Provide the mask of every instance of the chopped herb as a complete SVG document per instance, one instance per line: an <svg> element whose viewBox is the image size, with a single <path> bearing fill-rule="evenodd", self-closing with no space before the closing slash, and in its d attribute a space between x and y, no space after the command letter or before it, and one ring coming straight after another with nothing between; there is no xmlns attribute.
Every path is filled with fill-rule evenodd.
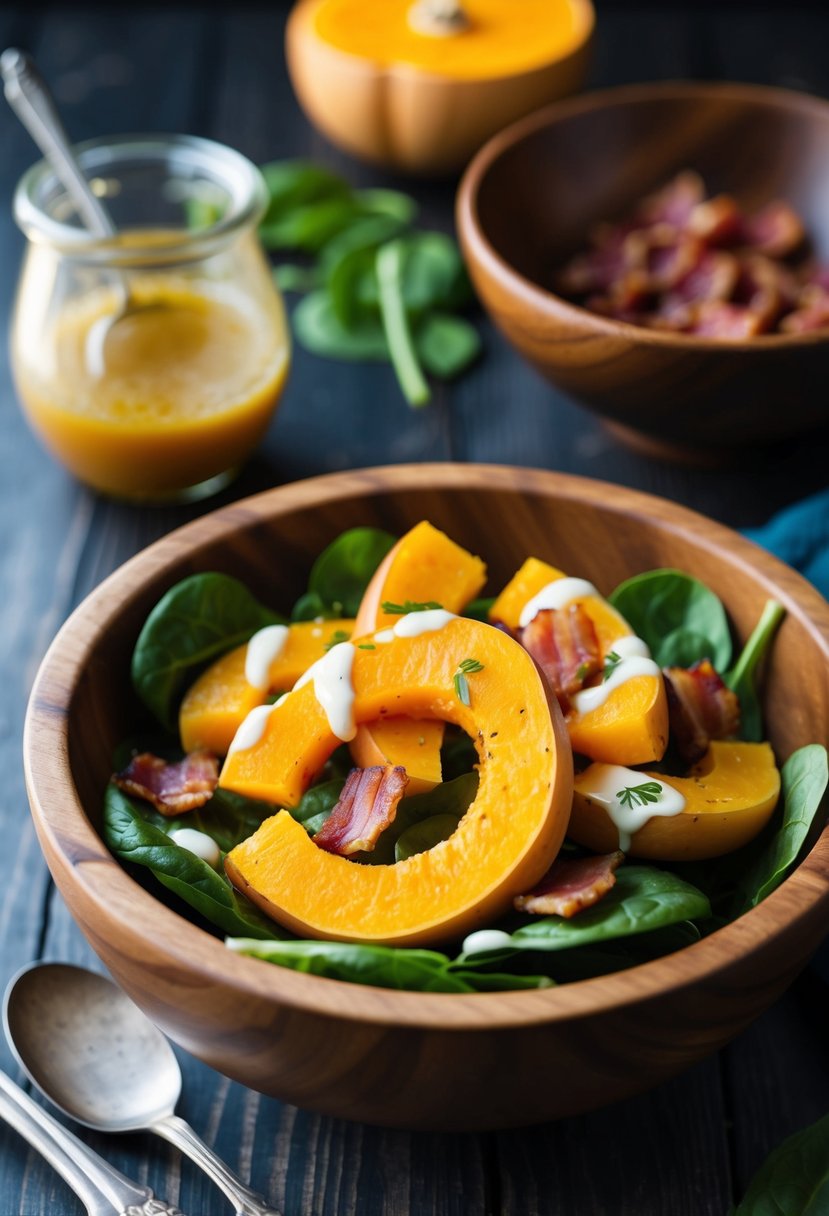
<svg viewBox="0 0 829 1216"><path fill-rule="evenodd" d="M579 665L576 671L576 680L582 684L589 670L589 665L585 662Z"/></svg>
<svg viewBox="0 0 829 1216"><path fill-rule="evenodd" d="M442 605L438 602L432 601L418 602L407 600L400 604L387 601L382 602L381 607L383 612L392 615L406 615L412 613L441 609Z"/></svg>
<svg viewBox="0 0 829 1216"><path fill-rule="evenodd" d="M604 667L602 674L602 681L605 682L609 679L615 670L622 661L622 657L616 651L612 650L606 655Z"/></svg>
<svg viewBox="0 0 829 1216"><path fill-rule="evenodd" d="M474 658L467 658L460 663L453 679L456 696L465 706L470 706L471 702L468 682L465 676L484 670L484 665Z"/></svg>
<svg viewBox="0 0 829 1216"><path fill-rule="evenodd" d="M366 650L372 650L376 649L375 644L371 643L362 643L358 644L358 648Z"/></svg>
<svg viewBox="0 0 829 1216"><path fill-rule="evenodd" d="M337 645L350 639L350 634L343 630L336 630L324 646L324 650L327 652Z"/></svg>
<svg viewBox="0 0 829 1216"><path fill-rule="evenodd" d="M662 785L655 781L650 781L637 786L624 788L616 792L615 797L619 799L621 805L631 808L637 805L643 806L649 803L655 803L661 800L663 791Z"/></svg>

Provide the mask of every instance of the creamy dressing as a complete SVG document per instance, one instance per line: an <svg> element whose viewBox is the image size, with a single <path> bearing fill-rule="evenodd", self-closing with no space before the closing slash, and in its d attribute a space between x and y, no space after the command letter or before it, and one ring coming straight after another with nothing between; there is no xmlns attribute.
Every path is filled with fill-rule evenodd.
<svg viewBox="0 0 829 1216"><path fill-rule="evenodd" d="M578 792L603 807L619 833L619 849L626 852L631 848L631 837L653 817L674 816L682 812L686 804L684 796L673 787L656 779L652 775L625 767L594 762L577 780ZM635 788L650 782L659 786L659 801L641 804L634 796L631 800L634 805L625 805L619 797L626 788Z"/></svg>
<svg viewBox="0 0 829 1216"><path fill-rule="evenodd" d="M602 598L594 585L585 579L570 577L563 577L548 584L544 587L524 605L519 618L519 624L522 628L529 624L540 611L549 609L560 610L575 600L591 596Z"/></svg>
<svg viewBox="0 0 829 1216"><path fill-rule="evenodd" d="M239 726L228 749L227 755L228 757L238 751L246 750L256 745L263 737L270 714L275 707L271 705L260 705L251 710L243 720Z"/></svg>
<svg viewBox="0 0 829 1216"><path fill-rule="evenodd" d="M245 677L248 684L259 691L266 691L269 685L269 671L272 663L282 654L290 632L286 625L277 624L265 627L254 634L248 642L245 661Z"/></svg>
<svg viewBox="0 0 829 1216"><path fill-rule="evenodd" d="M169 833L169 838L177 845L191 852L212 866L217 867L221 859L221 852L218 846L211 836L198 830L190 828L181 828Z"/></svg>
<svg viewBox="0 0 829 1216"><path fill-rule="evenodd" d="M512 948L513 943L509 934L501 930L495 929L482 929L469 934L462 943L462 953L466 955L491 951L507 948Z"/></svg>
<svg viewBox="0 0 829 1216"><path fill-rule="evenodd" d="M444 609L431 609L422 611L411 612L400 617L392 627L382 630L374 635L373 640L382 644L387 644L396 638L414 638L429 632L433 632L443 628L456 618L456 614L450 612Z"/></svg>
<svg viewBox="0 0 829 1216"><path fill-rule="evenodd" d="M355 737L357 730L354 715L354 704L355 694L351 676L356 647L350 642L342 642L332 647L324 656L309 667L294 686L294 692L309 682L313 682L315 696L325 713L332 733L342 741L347 742Z"/></svg>
<svg viewBox="0 0 829 1216"><path fill-rule="evenodd" d="M592 711L603 705L612 691L630 679L641 675L657 676L661 675L659 666L650 657L650 652L645 642L636 636L618 638L613 644L612 649L620 658L620 662L615 665L608 678L598 685L584 689L574 694L571 699L577 711L582 714Z"/></svg>

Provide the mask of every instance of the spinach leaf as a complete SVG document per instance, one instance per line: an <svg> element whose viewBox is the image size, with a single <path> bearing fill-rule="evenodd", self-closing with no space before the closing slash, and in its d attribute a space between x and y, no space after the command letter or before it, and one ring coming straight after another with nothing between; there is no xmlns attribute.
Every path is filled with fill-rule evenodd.
<svg viewBox="0 0 829 1216"><path fill-rule="evenodd" d="M478 755L473 741L464 731L447 724L444 736L444 743L441 749L441 764L444 786L457 777L470 773L478 762Z"/></svg>
<svg viewBox="0 0 829 1216"><path fill-rule="evenodd" d="M325 607L347 617L355 617L368 583L381 562L396 542L396 538L383 530L370 527L358 527L343 532L320 553L313 564L308 581L308 593L317 596Z"/></svg>
<svg viewBox="0 0 829 1216"><path fill-rule="evenodd" d="M403 238L383 244L376 253L375 266L379 288L380 310L389 354L402 390L409 404L414 407L424 406L432 397L422 371L414 345L404 292L404 269L407 251Z"/></svg>
<svg viewBox="0 0 829 1216"><path fill-rule="evenodd" d="M350 225L359 213L357 206L348 193L341 196L328 197L296 207L275 218L263 221L259 229L259 235L264 247L271 251L298 250L312 254L318 252L324 245Z"/></svg>
<svg viewBox="0 0 829 1216"><path fill-rule="evenodd" d="M402 293L406 312L415 317L435 308L453 309L468 303L471 297L471 289L463 261L457 243L450 237L438 232L425 231L411 234L400 242Z"/></svg>
<svg viewBox="0 0 829 1216"><path fill-rule="evenodd" d="M260 938L273 938L278 932L276 926L245 898L237 893L223 873L219 873L206 862L170 839L166 831L148 820L137 803L122 793L117 787L110 785L106 791L104 807L104 838L109 848L120 860L147 867L160 882L222 932Z"/></svg>
<svg viewBox="0 0 829 1216"><path fill-rule="evenodd" d="M376 248L400 234L402 225L393 215L370 216L354 224L327 245L321 257L321 264L334 313L341 324L347 327L353 325L369 311L374 312L374 320L378 321L379 294L374 273Z"/></svg>
<svg viewBox="0 0 829 1216"><path fill-rule="evenodd" d="M291 263L281 263L273 269L274 281L281 291L288 292L306 293L320 286L319 275L315 268Z"/></svg>
<svg viewBox="0 0 829 1216"><path fill-rule="evenodd" d="M735 917L754 907L780 885L795 864L819 812L829 777L826 748L819 744L810 744L793 753L784 764L781 770L783 809L782 821L771 829L770 838L765 835L759 842L751 861L738 880L738 888L730 909L731 915Z"/></svg>
<svg viewBox="0 0 829 1216"><path fill-rule="evenodd" d="M401 799L394 821L382 834L372 852L360 855L360 860L369 864L392 864L401 858L397 856L397 843L403 835L432 819L439 817L448 825L451 819L455 825L445 835L450 835L476 795L478 782L478 772L467 772L452 780L445 780L428 791ZM443 836L432 839L430 844L423 843L415 852L431 847Z"/></svg>
<svg viewBox="0 0 829 1216"><path fill-rule="evenodd" d="M418 209L416 201L410 196L399 191L383 188L370 188L356 191L354 196L362 212L369 216L383 216L395 219L402 226L410 226L416 218Z"/></svg>
<svg viewBox="0 0 829 1216"><path fill-rule="evenodd" d="M710 913L709 901L703 893L675 875L649 866L624 865L617 873L615 887L593 907L586 909L571 919L555 916L535 920L516 929L511 935L510 947L515 950L558 951L645 933L684 921L707 917ZM461 955L459 961L473 966L489 957L482 951L469 956ZM505 944L497 953L510 949Z"/></svg>
<svg viewBox="0 0 829 1216"><path fill-rule="evenodd" d="M365 317L346 328L337 317L330 294L325 290L312 291L302 299L293 312L293 324L297 340L310 352L324 357L352 361L386 361L389 356L385 333L379 318Z"/></svg>
<svg viewBox="0 0 829 1216"><path fill-rule="evenodd" d="M320 783L308 788L296 808L287 808L292 816L305 827L310 836L314 836L324 824L340 797L346 778L336 778L329 781Z"/></svg>
<svg viewBox="0 0 829 1216"><path fill-rule="evenodd" d="M263 222L267 224L276 220L297 207L322 199L347 197L351 191L344 180L326 168L315 163L297 159L272 162L260 167L265 180L269 201Z"/></svg>
<svg viewBox="0 0 829 1216"><path fill-rule="evenodd" d="M450 969L450 974L468 985L470 990L482 992L547 988L555 986L555 981L548 976L493 971L493 972L478 971L452 965Z"/></svg>
<svg viewBox="0 0 829 1216"><path fill-rule="evenodd" d="M737 695L740 703L740 735L744 740L759 742L764 738L761 706L757 685L758 669L769 648L785 612L783 606L778 601L770 600L766 604L757 625L748 640L734 668L724 676L725 682Z"/></svg>
<svg viewBox="0 0 829 1216"><path fill-rule="evenodd" d="M225 943L231 950L310 974L386 988L416 991L469 992L475 990L465 979L449 971L449 958L441 953L419 949L335 942L294 940L288 941L265 941L228 938Z"/></svg>
<svg viewBox="0 0 829 1216"><path fill-rule="evenodd" d="M490 610L495 601L495 597L481 597L469 602L463 610L463 615L473 619L488 623Z"/></svg>
<svg viewBox="0 0 829 1216"><path fill-rule="evenodd" d="M206 663L246 641L262 627L283 622L284 618L262 606L242 583L232 577L218 573L203 573L188 577L171 588L150 613L140 633L132 658L131 675L136 692L165 728L175 733L177 703L186 686Z"/></svg>
<svg viewBox="0 0 829 1216"><path fill-rule="evenodd" d="M462 373L480 354L482 345L478 332L471 323L462 318L448 314L435 312L426 316L415 332L415 346L421 361L426 370L441 379L450 379Z"/></svg>
<svg viewBox="0 0 829 1216"><path fill-rule="evenodd" d="M787 1138L769 1157L754 1177L744 1198L735 1211L733 1216L821 1216L829 1210L829 1114L816 1123Z"/></svg>
<svg viewBox="0 0 829 1216"><path fill-rule="evenodd" d="M623 615L635 633L647 643L656 662L661 666L673 664L688 666L700 659L709 658L717 671L726 671L731 660L732 644L726 613L720 600L709 588L691 576L674 569L658 569L635 576L619 585L609 596L610 603Z"/></svg>
<svg viewBox="0 0 829 1216"><path fill-rule="evenodd" d="M445 813L432 816L408 828L399 835L394 848L396 862L428 850L441 841L451 836L458 826L459 820L454 815Z"/></svg>
<svg viewBox="0 0 829 1216"><path fill-rule="evenodd" d="M229 852L256 831L264 820L276 813L277 807L272 804L251 799L227 789L218 787L205 805L182 816L171 818L158 815L168 833L184 828L191 828L203 832L212 838L223 853Z"/></svg>

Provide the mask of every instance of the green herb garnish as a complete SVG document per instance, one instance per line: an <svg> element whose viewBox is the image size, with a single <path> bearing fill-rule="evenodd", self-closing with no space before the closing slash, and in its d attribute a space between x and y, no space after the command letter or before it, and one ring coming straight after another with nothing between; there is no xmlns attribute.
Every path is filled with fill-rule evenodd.
<svg viewBox="0 0 829 1216"><path fill-rule="evenodd" d="M602 676L602 681L605 682L609 679L615 670L622 661L622 657L616 651L612 650L606 655Z"/></svg>
<svg viewBox="0 0 829 1216"><path fill-rule="evenodd" d="M616 792L615 796L620 802L623 807L632 808L637 805L643 806L649 803L655 803L661 800L663 791L662 785L655 781L650 781L640 785L631 787L625 787L621 790Z"/></svg>
<svg viewBox="0 0 829 1216"><path fill-rule="evenodd" d="M461 661L455 674L453 680L456 696L466 707L471 705L469 686L466 676L484 670L484 665L474 658L468 658Z"/></svg>
<svg viewBox="0 0 829 1216"><path fill-rule="evenodd" d="M390 615L406 615L412 613L441 609L442 605L438 602L432 601L418 602L407 600L400 604L388 601L382 602L381 607L383 612Z"/></svg>
<svg viewBox="0 0 829 1216"><path fill-rule="evenodd" d="M348 641L351 635L346 631L338 629L331 636L324 646L324 650L328 652L337 645L342 643Z"/></svg>

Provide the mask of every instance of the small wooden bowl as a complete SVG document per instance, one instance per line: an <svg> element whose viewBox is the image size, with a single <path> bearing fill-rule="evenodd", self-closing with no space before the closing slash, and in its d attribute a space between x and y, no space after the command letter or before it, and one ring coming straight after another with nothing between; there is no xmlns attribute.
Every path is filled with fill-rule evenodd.
<svg viewBox="0 0 829 1216"><path fill-rule="evenodd" d="M529 553L593 580L605 592L633 572L672 564L704 579L723 597L740 637L748 634L766 597L777 597L788 609L769 664L766 708L770 736L779 757L829 734L829 604L801 577L736 534L677 505L607 484L527 469L440 464L367 470L309 480L267 492L204 517L151 546L110 577L72 615L46 655L32 694L25 733L25 765L33 818L51 872L87 939L128 993L170 1037L201 1059L253 1088L336 1116L413 1128L475 1129L533 1123L594 1108L659 1083L721 1046L774 1001L802 968L825 933L829 908L829 829L818 838L797 871L757 909L688 949L629 971L547 990L463 995L386 991L301 974L233 953L138 885L109 854L100 836L101 806L115 744L134 729L138 710L129 683L130 653L146 614L170 585L195 571L218 570L240 577L265 601L285 608L304 587L313 556L345 527L372 523L400 533L424 517L488 560L492 590L500 587Z"/></svg>
<svg viewBox="0 0 829 1216"><path fill-rule="evenodd" d="M670 455L700 456L767 443L829 425L823 390L829 376L829 332L764 336L738 343L660 332L605 318L564 300L549 289L556 268L585 246L586 234L595 223L624 216L643 197L686 167L700 171L710 194L729 193L751 211L778 197L789 201L803 218L818 259L829 262L829 103L795 92L736 84L672 83L640 85L599 92L546 108L497 135L476 156L462 179L457 202L457 227L470 272L481 299L507 338L543 375L643 443Z"/></svg>

